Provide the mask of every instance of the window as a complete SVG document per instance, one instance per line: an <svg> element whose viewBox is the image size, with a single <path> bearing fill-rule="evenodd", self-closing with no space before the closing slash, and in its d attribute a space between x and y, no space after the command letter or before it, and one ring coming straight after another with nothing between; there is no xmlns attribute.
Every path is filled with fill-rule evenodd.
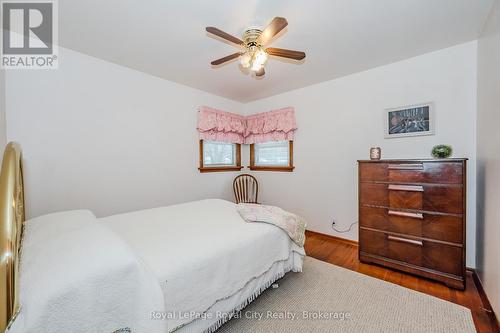
<svg viewBox="0 0 500 333"><path fill-rule="evenodd" d="M241 148L240 144L236 144L210 141L200 140L199 146L200 152L200 165L199 170L202 172L236 171L241 170Z"/></svg>
<svg viewBox="0 0 500 333"><path fill-rule="evenodd" d="M275 142L270 142L259 144L252 144L250 147L250 170L275 171L286 171L290 172L294 170L293 161L293 141L277 141Z"/></svg>

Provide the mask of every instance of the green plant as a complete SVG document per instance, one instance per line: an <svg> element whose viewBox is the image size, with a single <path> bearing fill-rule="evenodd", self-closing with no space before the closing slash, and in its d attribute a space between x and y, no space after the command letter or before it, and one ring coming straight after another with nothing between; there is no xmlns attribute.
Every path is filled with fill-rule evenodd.
<svg viewBox="0 0 500 333"><path fill-rule="evenodd" d="M453 152L452 146L448 145L440 144L442 145L437 145L433 147L432 152L432 156L436 158L447 158L451 156Z"/></svg>

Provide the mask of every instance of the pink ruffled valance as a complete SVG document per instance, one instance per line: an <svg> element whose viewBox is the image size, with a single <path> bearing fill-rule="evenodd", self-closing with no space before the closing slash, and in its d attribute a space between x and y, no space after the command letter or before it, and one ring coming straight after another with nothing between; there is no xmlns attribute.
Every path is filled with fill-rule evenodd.
<svg viewBox="0 0 500 333"><path fill-rule="evenodd" d="M263 113L247 116L247 117L215 109L207 107L200 107L199 111L197 128L199 133L200 139L223 142L246 144L260 143L272 141L293 140L294 133L297 128L294 109L290 107Z"/></svg>
<svg viewBox="0 0 500 333"><path fill-rule="evenodd" d="M262 143L272 141L276 141L293 140L295 131L297 128L294 109L290 107L281 109L252 115L246 117L245 143L249 144L258 143Z"/></svg>
<svg viewBox="0 0 500 333"><path fill-rule="evenodd" d="M207 107L200 107L199 109L197 130L198 130L200 139L222 142L233 143L244 143L245 139L244 135L246 126L246 120L244 116L239 115Z"/></svg>

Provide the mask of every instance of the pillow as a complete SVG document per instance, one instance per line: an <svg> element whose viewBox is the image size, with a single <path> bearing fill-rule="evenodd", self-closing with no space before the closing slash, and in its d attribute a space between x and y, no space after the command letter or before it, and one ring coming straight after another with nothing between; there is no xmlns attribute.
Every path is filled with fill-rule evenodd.
<svg viewBox="0 0 500 333"><path fill-rule="evenodd" d="M24 230L22 246L30 246L42 242L52 241L56 238L94 223L97 223L97 219L93 213L89 210L71 210L44 215L24 221Z"/></svg>
<svg viewBox="0 0 500 333"><path fill-rule="evenodd" d="M161 287L157 279L136 255L130 247L110 229L98 221L89 210L78 210L45 215L26 221L25 237L26 241L22 247L19 283L21 310L8 333L57 332L85 333L90 332L114 332L127 327L133 332L166 332L166 322L150 320L150 311L164 311L164 301Z"/></svg>

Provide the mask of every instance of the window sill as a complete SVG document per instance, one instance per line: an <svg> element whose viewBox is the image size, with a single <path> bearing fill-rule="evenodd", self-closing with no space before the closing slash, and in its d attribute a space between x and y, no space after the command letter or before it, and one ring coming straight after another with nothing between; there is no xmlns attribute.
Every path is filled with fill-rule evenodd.
<svg viewBox="0 0 500 333"><path fill-rule="evenodd" d="M291 166L250 166L248 167L250 170L257 171L267 171L286 172L293 172L293 171L295 167Z"/></svg>
<svg viewBox="0 0 500 333"><path fill-rule="evenodd" d="M240 166L230 166L226 167L201 167L197 169L201 172L200 173L219 172L226 172L239 171L244 167Z"/></svg>

